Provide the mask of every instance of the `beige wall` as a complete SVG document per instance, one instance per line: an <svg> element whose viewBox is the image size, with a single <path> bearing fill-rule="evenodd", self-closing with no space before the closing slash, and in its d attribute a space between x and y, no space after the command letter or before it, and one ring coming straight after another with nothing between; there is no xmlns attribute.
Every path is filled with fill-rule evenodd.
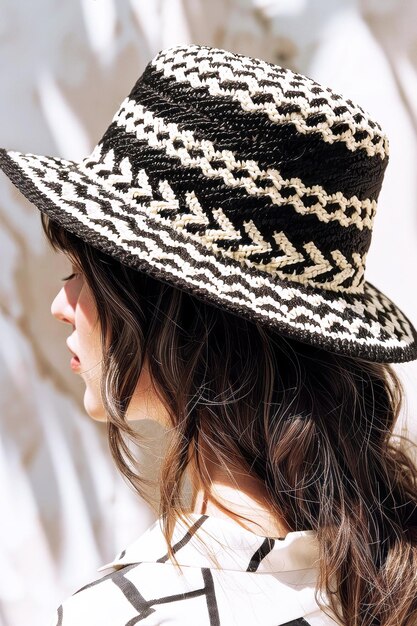
<svg viewBox="0 0 417 626"><path fill-rule="evenodd" d="M42 0L4 0L0 4L0 146L76 159L89 153L150 58L163 47L184 42L207 44L257 56L305 73L334 87L369 110L386 129L391 141L391 157L376 219L373 243L368 257L367 278L394 299L417 325L416 271L417 267L416 155L417 147L417 65L416 4L415 0L369 0L365 2L326 0ZM18 195L2 175L0 179L0 500L3 508L0 518L0 626L42 625L47 622L62 599L99 574L95 571L144 530L153 518L151 512L134 496L114 470L106 444L104 428L83 415L81 382L70 372L64 340L68 331L50 319L49 306L65 268L47 248L41 234L38 212ZM398 368L406 384L412 428L417 410L416 367L410 364Z"/></svg>

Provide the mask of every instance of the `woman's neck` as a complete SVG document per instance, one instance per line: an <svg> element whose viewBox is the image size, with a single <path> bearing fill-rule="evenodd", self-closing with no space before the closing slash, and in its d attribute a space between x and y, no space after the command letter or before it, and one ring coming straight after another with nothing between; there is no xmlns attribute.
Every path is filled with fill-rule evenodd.
<svg viewBox="0 0 417 626"><path fill-rule="evenodd" d="M248 498L246 493L223 485L213 484L212 489L217 499L229 509L235 515L230 515L226 513L220 508L201 490L194 495L192 512L201 514L205 514L226 519L233 519L243 527L258 535L279 538L284 538L290 529L283 520L279 521L272 515L271 511L261 508L252 498ZM239 518L238 515L242 515L244 519Z"/></svg>
<svg viewBox="0 0 417 626"><path fill-rule="evenodd" d="M193 487L192 512L201 514L205 514L228 519L233 519L245 528L259 535L273 537L284 537L291 530L282 518L273 513L266 488L260 480L240 470L233 470L223 469L216 465L205 463L209 476L210 488L209 492L197 481L195 472L193 472L192 481ZM230 510L232 515L225 512L218 506L214 500L218 501ZM238 515L242 515L244 519L239 518Z"/></svg>

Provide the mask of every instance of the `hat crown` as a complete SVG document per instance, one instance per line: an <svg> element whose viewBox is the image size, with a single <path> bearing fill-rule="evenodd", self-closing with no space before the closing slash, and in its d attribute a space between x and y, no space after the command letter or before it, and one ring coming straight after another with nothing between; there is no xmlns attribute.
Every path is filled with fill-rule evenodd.
<svg viewBox="0 0 417 626"><path fill-rule="evenodd" d="M302 75L264 61L210 47L191 45L163 49L150 63L116 114L112 123L90 157L84 161L84 167L102 177L104 182L134 204L146 201L148 210L155 219L169 222L179 233L200 243L212 252L264 273L308 286L337 292L363 293L365 261L371 240L373 221L388 157L388 141L380 126L359 106Z"/></svg>

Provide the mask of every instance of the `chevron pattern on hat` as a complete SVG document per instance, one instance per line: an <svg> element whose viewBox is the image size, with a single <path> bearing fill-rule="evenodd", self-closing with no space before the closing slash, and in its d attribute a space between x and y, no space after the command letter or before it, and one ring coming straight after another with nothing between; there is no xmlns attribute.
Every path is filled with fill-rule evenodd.
<svg viewBox="0 0 417 626"><path fill-rule="evenodd" d="M388 159L388 140L382 129L360 106L305 76L258 59L206 46L186 45L162 50L147 66L123 102L92 153L80 162L0 150L0 166L35 205L87 242L125 263L220 307L274 328L288 336L340 353L380 361L402 361L417 358L417 331L398 307L365 279L365 267L379 195Z"/></svg>

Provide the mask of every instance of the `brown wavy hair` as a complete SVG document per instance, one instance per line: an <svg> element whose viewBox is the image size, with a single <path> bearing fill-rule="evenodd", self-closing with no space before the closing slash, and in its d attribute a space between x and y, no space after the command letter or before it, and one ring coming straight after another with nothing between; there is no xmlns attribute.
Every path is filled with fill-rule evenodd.
<svg viewBox="0 0 417 626"><path fill-rule="evenodd" d="M318 588L326 593L335 616L346 626L415 626L417 619L417 468L404 449L402 438L393 434L405 391L392 366L340 355L285 337L275 331L239 317L129 267L100 252L43 216L43 226L50 243L80 267L97 303L103 346L102 398L106 410L109 446L117 467L142 497L149 500L145 483L128 442L141 440L124 417L147 355L153 383L169 413L172 426L158 481L163 529L170 555L173 526L178 518L186 519L188 510L182 493L190 465L209 494L210 484L200 450L208 450L217 463L228 469L232 463L257 477L267 490L272 514L284 519L291 530L315 530L320 547ZM213 498L220 509L228 510Z"/></svg>

